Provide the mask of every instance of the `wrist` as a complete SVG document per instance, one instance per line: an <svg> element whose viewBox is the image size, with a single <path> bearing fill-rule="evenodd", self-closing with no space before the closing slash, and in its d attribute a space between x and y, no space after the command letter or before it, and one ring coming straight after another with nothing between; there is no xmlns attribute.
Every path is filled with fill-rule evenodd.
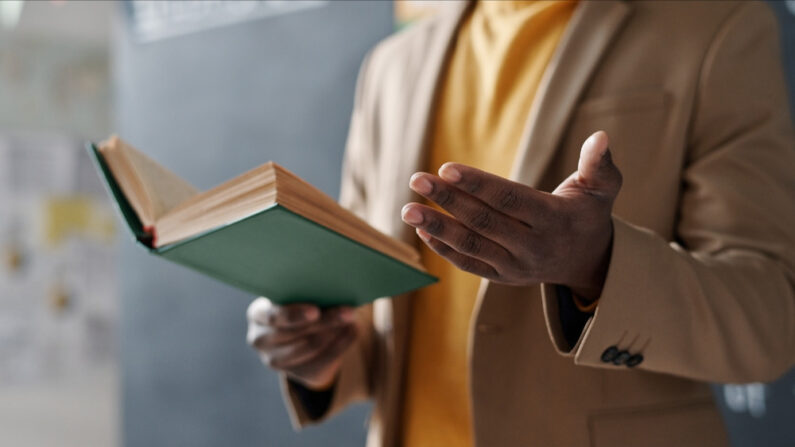
<svg viewBox="0 0 795 447"><path fill-rule="evenodd" d="M336 383L338 375L336 371L334 374L330 374L327 378L324 378L316 380L309 380L301 378L293 377L289 380L299 384L305 388L311 391L318 392L324 392L329 390L333 388Z"/></svg>
<svg viewBox="0 0 795 447"><path fill-rule="evenodd" d="M571 298L572 301L578 310L583 313L594 313L598 304L598 298L593 300L581 297L574 292L570 290Z"/></svg>
<svg viewBox="0 0 795 447"><path fill-rule="evenodd" d="M579 287L569 287L575 301L579 301L582 306L587 306L597 301L601 294L602 286L598 287L589 287L585 288Z"/></svg>
<svg viewBox="0 0 795 447"><path fill-rule="evenodd" d="M586 273L580 277L586 280L573 284L565 284L571 291L575 295L584 303L588 304L598 300L602 293L610 263L612 253L613 235L612 220L609 229L609 236L605 244L599 244L603 247L600 251L599 255L595 257L590 267L586 269Z"/></svg>

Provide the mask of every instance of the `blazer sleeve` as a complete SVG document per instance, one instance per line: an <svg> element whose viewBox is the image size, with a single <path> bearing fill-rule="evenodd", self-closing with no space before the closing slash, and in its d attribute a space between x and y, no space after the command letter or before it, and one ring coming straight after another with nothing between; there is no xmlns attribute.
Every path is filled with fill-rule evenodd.
<svg viewBox="0 0 795 447"><path fill-rule="evenodd" d="M283 374L280 379L282 391L293 426L298 429L310 424L321 422L345 408L348 404L368 399L371 395L370 376L373 346L372 305L365 305L356 309L357 314L358 338L343 356L341 365L336 382L330 392L313 393L305 388L298 387ZM340 204L366 220L367 208L367 197L365 189L365 180L367 151L373 149L371 122L371 114L366 110L367 100L368 54L363 63L358 76L353 110L343 164L340 198Z"/></svg>
<svg viewBox="0 0 795 447"><path fill-rule="evenodd" d="M781 64L776 19L765 5L748 1L729 17L713 40L703 62L690 129L688 155L682 174L683 187L675 240L670 241L614 216L614 237L611 262L599 304L573 348L566 342L561 329L557 290L553 285L541 286L547 322L555 347L579 365L609 368L627 368L626 359L635 354L634 368L706 381L725 382L773 381L795 363L795 144Z"/></svg>

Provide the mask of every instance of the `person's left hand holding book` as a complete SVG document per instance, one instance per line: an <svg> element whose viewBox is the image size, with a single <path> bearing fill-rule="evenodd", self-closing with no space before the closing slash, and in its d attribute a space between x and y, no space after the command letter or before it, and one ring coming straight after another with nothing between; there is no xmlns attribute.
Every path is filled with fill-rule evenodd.
<svg viewBox="0 0 795 447"><path fill-rule="evenodd" d="M308 304L277 305L262 296L251 303L247 311L248 326L247 341L258 352L263 363L276 371L283 372L293 381L313 391L327 390L333 385L340 367L343 354L351 346L358 336L354 309L350 307L337 307L321 309L316 306Z"/></svg>

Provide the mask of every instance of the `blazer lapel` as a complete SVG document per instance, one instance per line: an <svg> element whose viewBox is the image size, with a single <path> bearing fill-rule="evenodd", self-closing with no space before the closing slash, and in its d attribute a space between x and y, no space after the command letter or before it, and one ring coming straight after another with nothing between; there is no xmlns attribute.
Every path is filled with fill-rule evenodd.
<svg viewBox="0 0 795 447"><path fill-rule="evenodd" d="M430 40L425 64L421 67L413 95L407 99L411 105L408 110L405 128L404 153L395 152L393 160L395 168L389 172L390 176L388 181L392 191L393 214L388 221L400 226L390 233L400 235L403 240L418 243L418 239L411 228L403 223L399 214L402 205L410 201L417 201L422 199L408 188L408 179L411 174L423 168L427 157L429 141L429 132L441 82L458 29L472 2L457 2L451 3ZM391 367L400 374L393 375L393 381L384 390L383 401L388 413L383 420L392 422L381 427L381 439L389 440L387 446L399 438L399 426L394 422L399 420L402 402L401 392L405 371L404 362L408 332L410 328L410 302L411 294L405 294L389 300L376 302L374 309L374 317L382 320L382 326L392 323L393 335L387 342L387 352L392 358Z"/></svg>
<svg viewBox="0 0 795 447"><path fill-rule="evenodd" d="M624 0L606 0L598 2L582 1L576 10L555 54L545 72L529 115L510 178L536 187L559 144L569 119L582 92L606 49L630 12L630 6ZM410 99L412 106L406 125L406 152L398 156L390 183L396 192L395 203L405 203L420 198L407 188L407 179L412 173L422 169L428 152L429 134L433 114L438 98L438 92L460 24L475 1L450 2L444 18L429 45L427 61L419 74L414 96ZM404 234L406 240L415 240L410 234Z"/></svg>
<svg viewBox="0 0 795 447"><path fill-rule="evenodd" d="M627 17L631 9L627 2L619 0L603 1L581 1L580 6L576 9L556 51L546 70L539 86L513 167L511 179L537 187L562 138L563 134L580 96L605 52Z"/></svg>
<svg viewBox="0 0 795 447"><path fill-rule="evenodd" d="M562 139L565 129L583 91L602 57L631 11L630 5L624 0L587 1L582 1L575 11L556 51L545 72L532 105L520 145L512 168L511 179L537 188ZM470 327L476 327L478 319L489 314L486 297L491 295L490 291L496 291L488 280L482 279ZM471 333L469 342L470 358L474 333Z"/></svg>
<svg viewBox="0 0 795 447"><path fill-rule="evenodd" d="M405 153L397 154L396 167L392 172L394 177L390 181L396 193L395 203L404 204L410 201L423 200L408 188L408 179L414 172L424 169L427 158L430 132L430 128L433 122L433 113L437 105L438 93L455 41L458 29L474 2L453 2L448 5L443 17L428 44L429 46L425 64L421 68L413 95L410 99L411 105L405 128ZM417 241L412 228L403 224L398 213L392 220L401 224L403 240ZM401 207L397 207L395 212L399 213Z"/></svg>

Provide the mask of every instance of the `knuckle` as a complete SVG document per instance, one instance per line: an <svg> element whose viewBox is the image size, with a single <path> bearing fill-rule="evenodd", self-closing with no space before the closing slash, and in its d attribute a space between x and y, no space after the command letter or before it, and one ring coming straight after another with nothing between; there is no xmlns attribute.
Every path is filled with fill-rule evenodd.
<svg viewBox="0 0 795 447"><path fill-rule="evenodd" d="M468 231L459 244L463 252L470 254L477 254L481 251L482 245L482 238L475 233L470 231Z"/></svg>
<svg viewBox="0 0 795 447"><path fill-rule="evenodd" d="M467 192L471 194L475 194L481 191L482 187L482 181L478 178L473 178L464 184L464 188Z"/></svg>
<svg viewBox="0 0 795 447"><path fill-rule="evenodd" d="M304 315L304 309L302 305L298 304L292 304L284 307L284 313L288 320L293 321L300 320Z"/></svg>
<svg viewBox="0 0 795 447"><path fill-rule="evenodd" d="M276 334L272 333L267 333L261 335L253 340L253 346L258 349L262 350L266 350L271 347L277 344L279 340L279 338Z"/></svg>
<svg viewBox="0 0 795 447"><path fill-rule="evenodd" d="M444 225L440 219L436 218L431 218L433 219L429 219L428 223L425 228L425 232L426 231L430 234L436 236L441 234L444 228Z"/></svg>
<svg viewBox="0 0 795 447"><path fill-rule="evenodd" d="M291 325L303 325L309 323L311 318L308 314L308 306L297 304L284 306L281 320L282 324Z"/></svg>
<svg viewBox="0 0 795 447"><path fill-rule="evenodd" d="M303 310L298 306L289 306L285 308L284 317L287 322L292 323L301 322L303 315Z"/></svg>
<svg viewBox="0 0 795 447"><path fill-rule="evenodd" d="M500 209L507 210L514 210L518 208L520 204L520 198L517 192L512 188L506 188L498 194L498 198L497 202Z"/></svg>
<svg viewBox="0 0 795 447"><path fill-rule="evenodd" d="M472 259L468 258L463 258L459 263L459 268L464 271L467 272L471 273L475 273L476 269L476 265L474 261Z"/></svg>
<svg viewBox="0 0 795 447"><path fill-rule="evenodd" d="M435 239L432 239L429 243L431 246L439 255L444 256L451 252L452 249L447 245Z"/></svg>
<svg viewBox="0 0 795 447"><path fill-rule="evenodd" d="M484 209L485 210L481 210L474 215L470 221L473 229L480 231L487 231L492 229L494 224L492 215L489 211Z"/></svg>
<svg viewBox="0 0 795 447"><path fill-rule="evenodd" d="M324 342L327 337L323 336L328 334L319 334L314 336L310 337L306 340L306 349L309 351L316 351L320 349L324 346Z"/></svg>
<svg viewBox="0 0 795 447"><path fill-rule="evenodd" d="M454 201L454 195L449 188L441 188L436 195L434 201L442 207L446 207L452 205Z"/></svg>

